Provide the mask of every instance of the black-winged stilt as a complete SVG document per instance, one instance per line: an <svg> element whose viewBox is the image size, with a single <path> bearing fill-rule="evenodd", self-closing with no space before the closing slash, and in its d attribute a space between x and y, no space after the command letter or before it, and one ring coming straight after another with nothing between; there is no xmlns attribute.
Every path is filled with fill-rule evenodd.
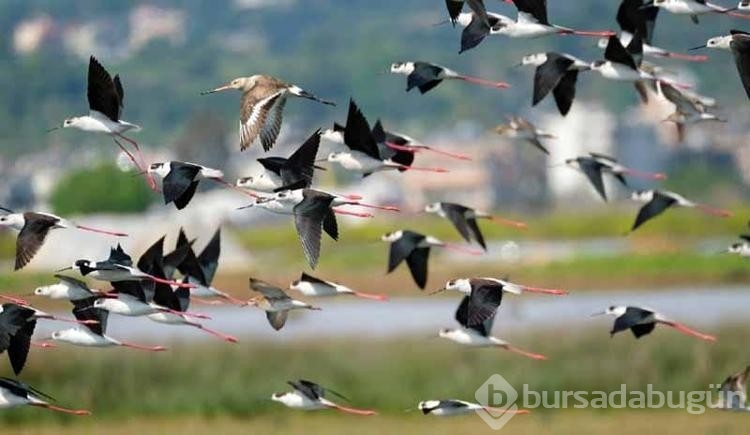
<svg viewBox="0 0 750 435"><path fill-rule="evenodd" d="M341 295L351 295L362 298L378 300L383 301L388 299L385 295L369 293L357 291L338 283L331 281L326 281L315 277L302 271L300 278L291 282L289 288L292 290L296 290L306 296L315 297Z"/></svg>
<svg viewBox="0 0 750 435"><path fill-rule="evenodd" d="M480 212L475 209L459 204L447 202L437 202L426 205L424 211L428 213L434 213L441 217L450 221L456 229L467 242L474 240L485 250L487 249L485 241L477 222L477 219L487 219L505 225L520 229L526 229L527 225L524 223L500 218L484 212Z"/></svg>
<svg viewBox="0 0 750 435"><path fill-rule="evenodd" d="M682 15L689 15L692 21L697 24L699 21L698 16L703 14L716 13L727 14L738 17L744 18L743 14L735 14L731 12L737 8L724 8L716 4L703 0L653 0L645 3L643 7L653 7L661 8L673 14Z"/></svg>
<svg viewBox="0 0 750 435"><path fill-rule="evenodd" d="M54 300L73 300L86 299L97 295L85 282L71 277L55 273L54 277L58 279L58 283L39 287L34 290L33 295L47 297Z"/></svg>
<svg viewBox="0 0 750 435"><path fill-rule="evenodd" d="M390 73L405 75L407 76L407 92L416 87L423 94L429 91L438 85L444 80L460 80L479 85L500 89L505 89L510 87L509 83L501 82L495 82L475 77L464 75L443 66L427 62L419 61L407 61L393 63L390 68Z"/></svg>
<svg viewBox="0 0 750 435"><path fill-rule="evenodd" d="M321 99L295 85L290 84L276 78L265 75L253 75L253 76L237 78L224 85L201 94L206 94L230 90L239 90L243 92L240 108L240 150L246 150L259 137L264 150L269 151L275 143L280 131L283 117L283 110L289 95L300 97L335 107L335 103Z"/></svg>
<svg viewBox="0 0 750 435"><path fill-rule="evenodd" d="M738 30L732 30L729 35L715 37L711 38L703 45L694 48L692 49L708 48L712 48L731 51L734 57L738 72L742 83L748 97L750 99L750 33Z"/></svg>
<svg viewBox="0 0 750 435"><path fill-rule="evenodd" d="M666 179L666 175L659 173L651 173L639 171L621 165L614 157L599 153L589 153L589 155L566 159L565 162L566 165L583 173L604 201L607 201L607 197L602 174L607 173L613 176L624 186L628 186L625 176L630 176L658 180L662 180Z"/></svg>
<svg viewBox="0 0 750 435"><path fill-rule="evenodd" d="M551 25L548 19L546 0L512 0L518 11L517 20L510 22L501 22L495 27L491 29L491 33L504 35L515 38L536 38L553 34L603 37L607 37L616 34L611 31L581 31L552 24Z"/></svg>
<svg viewBox="0 0 750 435"><path fill-rule="evenodd" d="M274 401L279 402L290 408L308 411L327 409L334 409L346 413L366 416L377 415L376 411L364 409L360 409L343 406L324 398L327 391L344 400L349 401L345 397L330 389L327 389L316 383L302 379L294 381L289 381L286 383L294 389L290 392L275 393L270 397Z"/></svg>
<svg viewBox="0 0 750 435"><path fill-rule="evenodd" d="M157 174L162 180L162 187L164 202L165 204L174 203L175 207L180 210L186 207L195 193L200 180L207 179L222 182L224 174L221 170L211 168L194 163L177 161L151 163L148 169L148 173Z"/></svg>
<svg viewBox="0 0 750 435"><path fill-rule="evenodd" d="M27 265L42 246L50 230L61 228L71 228L125 238L127 234L123 233L106 231L77 224L61 217L49 213L33 212L16 213L9 209L0 206L0 210L7 212L7 214L0 216L0 226L10 227L19 231L16 242L16 256L14 269L18 270Z"/></svg>
<svg viewBox="0 0 750 435"><path fill-rule="evenodd" d="M52 397L29 385L13 379L5 378L0 378L0 409L14 408L20 406L31 406L74 415L82 416L92 414L87 410L77 410L65 408L48 403L55 400Z"/></svg>
<svg viewBox="0 0 750 435"><path fill-rule="evenodd" d="M634 231L647 221L659 215L671 207L677 207L696 208L710 215L726 218L732 216L731 212L715 208L688 200L684 197L676 193L663 190L634 191L631 198L635 201L647 203L640 209L630 232Z"/></svg>
<svg viewBox="0 0 750 435"><path fill-rule="evenodd" d="M32 337L36 325L35 310L16 304L3 304L0 307L0 353L7 352L14 374L18 375L22 371L27 359Z"/></svg>
<svg viewBox="0 0 750 435"><path fill-rule="evenodd" d="M508 410L490 407L475 403L454 399L444 399L440 400L428 400L419 402L417 407L424 415L428 415L440 417L447 417L472 414L475 414L477 410L482 410L500 413L519 414L530 414L529 410Z"/></svg>
<svg viewBox="0 0 750 435"><path fill-rule="evenodd" d="M634 336L638 338L651 333L657 324L660 324L671 327L684 334L699 338L708 341L714 341L717 339L713 336L701 333L690 328L685 325L672 320L652 310L644 308L631 306L610 306L603 312L594 314L591 316L606 315L615 316L615 321L613 327L609 334L612 336L619 332L630 329Z"/></svg>
<svg viewBox="0 0 750 435"><path fill-rule="evenodd" d="M536 67L533 88L532 106L535 106L545 98L551 90L560 115L566 116L570 109L575 98L577 80L579 72L591 70L591 63L565 53L549 52L528 55L523 57L519 66L531 65Z"/></svg>

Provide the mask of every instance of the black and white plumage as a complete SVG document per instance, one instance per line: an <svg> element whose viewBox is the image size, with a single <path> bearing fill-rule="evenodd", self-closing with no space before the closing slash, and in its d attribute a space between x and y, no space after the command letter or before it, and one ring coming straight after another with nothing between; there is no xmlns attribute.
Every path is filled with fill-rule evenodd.
<svg viewBox="0 0 750 435"><path fill-rule="evenodd" d="M424 210L429 213L434 213L441 217L450 221L456 229L467 242L474 240L486 251L487 249L485 241L477 222L477 219L481 219L496 220L500 223L522 229L526 229L526 224L510 220L497 218L489 214L481 212L469 207L459 204L447 202L435 202L427 205Z"/></svg>
<svg viewBox="0 0 750 435"><path fill-rule="evenodd" d="M241 77L203 94L213 93L228 90L239 90L243 92L240 109L240 149L244 150L249 147L259 138L264 150L269 151L275 143L279 135L283 118L283 110L289 95L295 96L311 100L327 105L335 106L335 103L321 99L297 86L267 75L254 75L249 77Z"/></svg>
<svg viewBox="0 0 750 435"><path fill-rule="evenodd" d="M390 68L390 72L394 74L407 75L407 82L406 91L408 92L415 88L419 89L420 93L424 94L437 86L444 80L458 80L499 89L509 88L510 84L503 82L495 82L475 77L464 75L443 66L432 63L419 61L394 62Z"/></svg>
<svg viewBox="0 0 750 435"><path fill-rule="evenodd" d="M3 304L0 308L0 353L7 352L13 371L16 375L20 374L26 362L31 343L31 339L36 325L36 313L33 309L16 304Z"/></svg>
<svg viewBox="0 0 750 435"><path fill-rule="evenodd" d="M333 207L333 203L336 197L327 193L311 189L298 189L278 192L274 196L257 199L253 206L264 208L275 213L293 215L296 229L304 251L306 259L312 268L316 267L319 257L322 231L326 232L332 239L338 240L338 226Z"/></svg>
<svg viewBox="0 0 750 435"><path fill-rule="evenodd" d="M341 295L352 295L357 297L382 301L387 300L385 295L361 292L352 289L336 282L323 280L306 273L302 272L300 278L291 282L289 288L292 290L296 290L307 296L315 297Z"/></svg>
<svg viewBox="0 0 750 435"><path fill-rule="evenodd" d="M661 80L655 75L640 68L641 64L643 52L642 36L639 34L635 34L627 46L623 46L622 42L615 36L611 36L608 41L604 54L604 60L595 61L591 65L591 69L597 72L603 77L610 80L635 83L636 87L643 101L647 102L647 95L644 86L643 81L652 81Z"/></svg>
<svg viewBox="0 0 750 435"><path fill-rule="evenodd" d="M165 204L173 203L178 210L185 208L189 203L196 191L198 185L201 179L210 179L222 181L224 175L222 171L197 164L188 162L174 161L159 163L152 163L149 167L148 172L157 174L163 179L162 186L164 201Z"/></svg>
<svg viewBox="0 0 750 435"><path fill-rule="evenodd" d="M750 33L739 30L731 30L729 35L713 37L708 40L705 44L698 47L694 47L694 49L703 48L712 48L730 51L733 55L740 79L748 98L750 98Z"/></svg>
<svg viewBox="0 0 750 435"><path fill-rule="evenodd" d="M9 213L0 216L0 227L9 227L19 231L16 241L16 253L14 270L19 270L29 263L43 245L50 230L62 228L72 228L119 237L127 237L126 233L111 232L80 225L53 214L38 212L32 212L16 213L0 206L0 210Z"/></svg>
<svg viewBox="0 0 750 435"><path fill-rule="evenodd" d="M643 202L646 204L640 209L630 232L634 231L646 222L661 214L669 208L674 207L696 208L707 214L719 217L731 217L731 212L711 207L691 201L676 193L663 190L647 190L643 191L634 191L631 197L634 201Z"/></svg>
<svg viewBox="0 0 750 435"><path fill-rule="evenodd" d="M566 116L570 109L575 98L577 81L579 72L591 70L591 64L569 54L552 52L545 52L524 56L520 65L531 65L536 66L533 88L532 106L536 106L552 91L556 105L561 115Z"/></svg>
<svg viewBox="0 0 750 435"><path fill-rule="evenodd" d="M302 379L294 381L289 381L286 383L294 389L290 392L274 393L271 397L272 400L281 403L290 408L304 410L308 411L326 409L333 409L350 414L367 416L376 415L378 412L371 410L354 408L340 405L331 401L324 396L329 392L342 399L348 401L344 396L330 389L327 389L316 383Z"/></svg>
<svg viewBox="0 0 750 435"><path fill-rule="evenodd" d="M261 192L271 193L290 189L307 188L311 186L315 169L322 170L326 169L315 165L315 161L319 147L321 132L317 130L291 155L287 158L275 156L256 159L263 168L262 172L256 175L241 178L235 183L239 187L247 188Z"/></svg>
<svg viewBox="0 0 750 435"><path fill-rule="evenodd" d="M594 314L594 316L599 315L609 315L615 317L614 323L610 333L611 337L615 334L629 329L637 339L652 332L657 324L660 324L671 327L684 334L699 338L708 341L715 341L715 337L698 332L682 324L669 319L653 310L634 306L610 306L603 312Z"/></svg>
<svg viewBox="0 0 750 435"><path fill-rule="evenodd" d="M714 13L727 14L736 17L745 18L743 14L738 14L732 13L737 8L726 8L706 0L653 0L644 4L647 6L652 6L663 9L671 13L679 15L688 15L695 24L699 23L699 15Z"/></svg>
<svg viewBox="0 0 750 435"><path fill-rule="evenodd" d="M492 34L498 34L505 35L512 38L537 38L549 35L568 35L591 36L600 37L613 35L615 32L607 31L581 31L549 23L546 0L512 0L518 11L516 20L509 22L502 22L492 28Z"/></svg>
<svg viewBox="0 0 750 435"><path fill-rule="evenodd" d="M475 14L481 18L483 17L486 23L486 16L487 12L483 0L445 0L445 2L449 17L451 22L455 25L462 11L465 4L469 6L470 10Z"/></svg>
<svg viewBox="0 0 750 435"><path fill-rule="evenodd" d="M519 410L495 408L481 405L481 404L454 399L443 399L441 400L428 400L419 402L417 406L418 410L424 415L428 415L440 417L446 417L473 414L478 410L492 411L494 412L514 414L529 414L529 410Z"/></svg>
<svg viewBox="0 0 750 435"><path fill-rule="evenodd" d="M621 164L613 157L604 154L592 152L585 156L581 156L564 160L566 165L583 173L599 195L607 202L607 197L603 180L603 173L610 174L624 186L628 186L625 176L639 177L654 180L662 180L666 179L666 175L659 173L649 173L629 168Z"/></svg>
<svg viewBox="0 0 750 435"><path fill-rule="evenodd" d="M6 409L21 406L30 406L37 407L68 414L81 416L92 414L87 410L77 410L65 408L50 404L54 399L48 395L25 383L10 378L0 377L0 409Z"/></svg>
<svg viewBox="0 0 750 435"><path fill-rule="evenodd" d="M479 255L482 251L475 251L470 249L448 244L434 237L409 230L398 230L381 236L382 241L390 243L387 273L390 273L405 260L415 282L420 289L424 289L427 282L429 253L431 247L438 247L450 249L474 255Z"/></svg>
<svg viewBox="0 0 750 435"><path fill-rule="evenodd" d="M46 297L57 300L71 300L86 299L97 295L85 282L72 277L59 274L53 276L58 279L58 283L45 286L37 287L34 291L34 295Z"/></svg>

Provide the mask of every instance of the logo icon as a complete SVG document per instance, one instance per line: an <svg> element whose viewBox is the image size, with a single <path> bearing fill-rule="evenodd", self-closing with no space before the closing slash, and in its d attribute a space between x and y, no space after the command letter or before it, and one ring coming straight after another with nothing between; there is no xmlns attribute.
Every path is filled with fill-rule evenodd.
<svg viewBox="0 0 750 435"><path fill-rule="evenodd" d="M494 374L483 383L475 393L475 400L485 408L476 410L476 413L494 430L499 430L512 418L519 409L515 402L518 398L518 393L500 374Z"/></svg>

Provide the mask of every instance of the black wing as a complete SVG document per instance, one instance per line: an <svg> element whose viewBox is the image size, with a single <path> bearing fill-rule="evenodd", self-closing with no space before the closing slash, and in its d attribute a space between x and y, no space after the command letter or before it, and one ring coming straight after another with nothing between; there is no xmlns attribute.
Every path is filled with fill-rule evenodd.
<svg viewBox="0 0 750 435"><path fill-rule="evenodd" d="M548 93L557 87L574 61L568 57L552 52L546 53L547 58L546 62L539 66L535 71L533 97L532 105L536 105L545 98Z"/></svg>
<svg viewBox="0 0 750 435"><path fill-rule="evenodd" d="M114 292L117 293L129 295L145 303L150 300L150 295L153 290L153 281L117 281L111 283Z"/></svg>
<svg viewBox="0 0 750 435"><path fill-rule="evenodd" d="M414 62L414 70L407 78L407 92L415 87L419 88L421 93L424 94L439 84L443 80L439 77L443 70L441 67L424 62Z"/></svg>
<svg viewBox="0 0 750 435"><path fill-rule="evenodd" d="M454 316L457 322L466 328L474 330L483 336L488 336L491 332L494 321L494 316L490 317L482 323L471 325L469 321L470 311L471 297L467 295L462 300Z"/></svg>
<svg viewBox="0 0 750 435"><path fill-rule="evenodd" d="M445 0L446 7L451 21L454 25L459 16L462 11L464 3L463 0Z"/></svg>
<svg viewBox="0 0 750 435"><path fill-rule="evenodd" d="M656 323L650 323L635 325L630 328L633 335L637 338L639 338L650 333L655 329Z"/></svg>
<svg viewBox="0 0 750 435"><path fill-rule="evenodd" d="M163 181L163 193L165 204L173 202L177 205L177 201L187 193L194 193L198 183L195 178L201 170L200 166L194 165L187 163L174 161L170 163L170 171ZM184 208L190 198L185 201L183 197L182 207L178 206L178 209Z"/></svg>
<svg viewBox="0 0 750 435"><path fill-rule="evenodd" d="M519 12L527 13L531 15L536 18L538 22L545 25L549 25L548 19L547 12L546 0L512 0Z"/></svg>
<svg viewBox="0 0 750 435"><path fill-rule="evenodd" d="M295 381L286 382L296 390L312 400L316 401L324 396L325 392L323 387L313 382L301 379Z"/></svg>
<svg viewBox="0 0 750 435"><path fill-rule="evenodd" d="M165 275L170 278L174 275L174 273L185 260L188 253L192 251L192 241L189 242L183 228L180 228L175 248L173 251L163 257L163 263Z"/></svg>
<svg viewBox="0 0 750 435"><path fill-rule="evenodd" d="M320 140L320 130L317 130L288 158L282 167L279 174L282 179L282 183L286 186L304 181L303 187L309 187L312 183L314 171L315 160L318 152Z"/></svg>
<svg viewBox="0 0 750 435"><path fill-rule="evenodd" d="M490 27L487 20L482 20L478 15L474 14L470 23L463 30L461 36L461 44L459 54L476 47L486 38L490 31Z"/></svg>
<svg viewBox="0 0 750 435"><path fill-rule="evenodd" d="M467 222L466 213L471 210L467 207L457 204L443 202L445 203L441 203L441 207L445 213L447 219L449 219L456 229L467 242L471 242L471 236L469 227Z"/></svg>
<svg viewBox="0 0 750 435"><path fill-rule="evenodd" d="M480 246L486 251L487 249L485 240L481 231L475 218L469 218L465 221L469 229Z"/></svg>
<svg viewBox="0 0 750 435"><path fill-rule="evenodd" d="M132 264L132 260L130 256L124 251L119 243L116 248L111 248L109 257L106 262L130 267Z"/></svg>
<svg viewBox="0 0 750 435"><path fill-rule="evenodd" d="M414 249L406 259L410 272L416 284L422 289L426 287L428 272L428 262L430 250L429 246L424 248L420 248Z"/></svg>
<svg viewBox="0 0 750 435"><path fill-rule="evenodd" d="M416 249L418 244L426 237L424 235L410 231L403 231L401 238L391 243L390 247L389 256L388 273L390 273Z"/></svg>
<svg viewBox="0 0 750 435"><path fill-rule="evenodd" d="M638 70L638 67L633 57L621 43L617 36L610 36L604 55L605 59L612 62L623 64L634 70Z"/></svg>
<svg viewBox="0 0 750 435"><path fill-rule="evenodd" d="M653 199L642 207L637 215L636 220L630 232L634 231L647 221L659 215L671 206L677 202L674 199L657 193L655 191Z"/></svg>
<svg viewBox="0 0 750 435"><path fill-rule="evenodd" d="M267 311L266 313L267 319L270 325L277 331L281 329L284 325L287 319L288 311L281 311L273 312Z"/></svg>
<svg viewBox="0 0 750 435"><path fill-rule="evenodd" d="M646 43L651 44L655 26L655 22L660 8L653 6L644 6L643 0L623 0L620 6L616 17L618 24L623 31L633 35L636 33L643 35L643 39Z"/></svg>
<svg viewBox="0 0 750 435"><path fill-rule="evenodd" d="M11 337L8 349L8 354L12 369L16 375L20 374L24 367L27 359L33 333L37 322L33 318L33 309L32 312L29 316L27 321L24 322L22 327Z"/></svg>
<svg viewBox="0 0 750 435"><path fill-rule="evenodd" d="M163 274L163 246L165 237L163 236L152 244L140 257L137 264L138 269L149 274L155 275L159 273Z"/></svg>
<svg viewBox="0 0 750 435"><path fill-rule="evenodd" d="M93 320L99 323L89 324L85 325L93 334L102 335L106 332L107 323L109 312L99 308L94 308L93 304L100 297L92 297L85 299L73 301L72 302L74 306L72 312L76 319L80 321L89 321Z"/></svg>
<svg viewBox="0 0 750 435"><path fill-rule="evenodd" d="M614 334L621 331L629 329L639 324L654 314L653 312L636 307L627 307L626 312L622 315L616 318L613 327L609 334Z"/></svg>
<svg viewBox="0 0 750 435"><path fill-rule="evenodd" d="M749 99L750 97L750 36L735 34L730 46L734 56L736 65L744 88Z"/></svg>
<svg viewBox="0 0 750 435"><path fill-rule="evenodd" d="M468 303L466 322L461 326L468 327L473 327L484 324L487 320L495 316L496 312L502 301L503 293L503 285L492 281L481 281L474 285Z"/></svg>
<svg viewBox="0 0 750 435"><path fill-rule="evenodd" d="M304 272L303 271L300 277L300 281L304 282L308 282L316 284L319 284L327 286L332 286L328 282L315 277L308 274Z"/></svg>
<svg viewBox="0 0 750 435"><path fill-rule="evenodd" d="M58 222L58 218L37 213L29 212L24 214L25 224L17 236L16 245L16 249L15 270L19 270L29 263L41 247L50 229Z"/></svg>
<svg viewBox="0 0 750 435"><path fill-rule="evenodd" d="M89 62L88 77L88 86L87 95L90 110L94 110L101 113L114 122L118 122L122 105L121 96L122 88L118 77L117 84L112 80L110 75L98 61L92 55Z"/></svg>
<svg viewBox="0 0 750 435"><path fill-rule="evenodd" d="M585 176L586 176L597 192L606 202L607 198L602 175L602 165L594 160L589 158L581 157L577 159L580 167Z"/></svg>
<svg viewBox="0 0 750 435"><path fill-rule="evenodd" d="M556 104L561 115L566 116L570 109L574 100L576 92L576 86L578 75L578 71L572 70L566 73L554 89L553 94Z"/></svg>
<svg viewBox="0 0 750 435"><path fill-rule="evenodd" d="M331 209L331 204L334 198L333 196L309 190L303 192L303 200L294 207L295 223L298 235L302 244L305 255L311 267L315 267L319 258L321 237L323 224L328 219Z"/></svg>
<svg viewBox="0 0 750 435"><path fill-rule="evenodd" d="M350 99L349 109L347 119L347 123L344 132L344 141L347 147L353 150L358 151L378 160L381 160L377 146L370 127L364 115L354 101Z"/></svg>
<svg viewBox="0 0 750 435"><path fill-rule="evenodd" d="M338 226L334 210L330 209L324 218L323 223L323 229L332 239L337 241L339 236L338 230Z"/></svg>
<svg viewBox="0 0 750 435"><path fill-rule="evenodd" d="M218 228L211 239L197 258L201 268L204 280L204 285L210 284L214 279L218 266L221 249L221 229Z"/></svg>

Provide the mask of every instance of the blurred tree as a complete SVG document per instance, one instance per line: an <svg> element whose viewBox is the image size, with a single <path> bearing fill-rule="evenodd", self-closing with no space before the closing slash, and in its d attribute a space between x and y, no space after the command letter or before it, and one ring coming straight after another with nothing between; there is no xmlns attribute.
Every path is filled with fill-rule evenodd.
<svg viewBox="0 0 750 435"><path fill-rule="evenodd" d="M63 177L55 188L51 196L51 203L55 213L63 215L102 212L127 213L144 211L155 198L144 181L140 178L134 177L132 173L121 172L115 165L106 164L96 167L75 171Z"/></svg>
<svg viewBox="0 0 750 435"><path fill-rule="evenodd" d="M229 157L229 151L225 145L226 141L226 129L223 121L215 112L207 111L201 111L193 114L174 143L174 148L177 158L184 161L192 162L215 168L224 168Z"/></svg>

